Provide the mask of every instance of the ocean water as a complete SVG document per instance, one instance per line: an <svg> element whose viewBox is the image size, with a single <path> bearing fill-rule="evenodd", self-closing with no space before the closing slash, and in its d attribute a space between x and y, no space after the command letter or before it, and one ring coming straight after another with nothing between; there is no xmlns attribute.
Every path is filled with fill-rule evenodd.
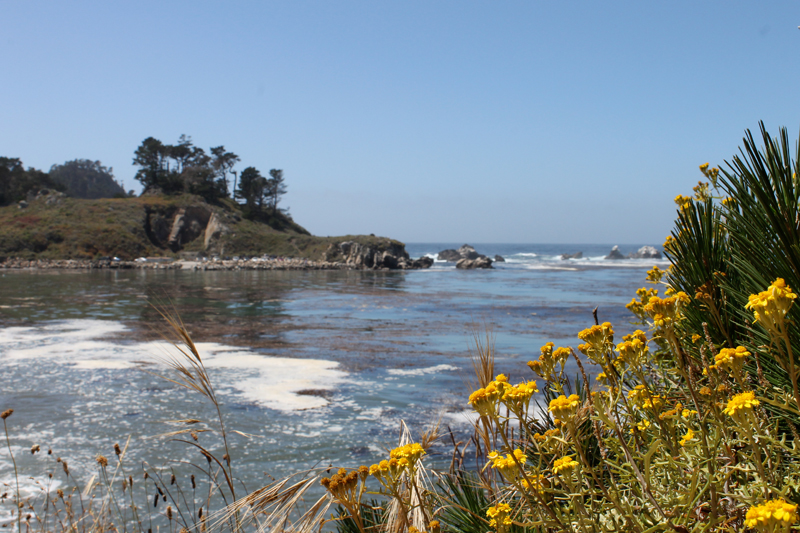
<svg viewBox="0 0 800 533"><path fill-rule="evenodd" d="M174 420L200 419L193 429L215 429L216 412L208 400L159 376L175 378L162 362L178 353L161 336L168 329L153 304L167 305L179 314L198 346L214 386L229 433L233 469L243 493L301 469L327 465L353 467L378 461L396 444L403 423L417 436L438 419L448 434L427 459L433 466L449 466L452 439L466 440L472 415L467 407L475 336L493 339L498 369L515 381L534 377L525 363L538 356L540 346L551 340L560 346L578 345L577 332L593 324L592 311L596 307L600 321L612 321L619 337L635 328L624 306L643 284L646 270L664 260L603 260L612 245L474 245L478 252L507 259L491 270L459 271L450 263L436 261L432 269L406 272L44 271L5 271L0 275L0 410L15 409L8 421L12 447L20 469L23 491L35 492L43 475L54 470L53 488L66 483L55 457L67 459L75 479L86 480L96 471L94 458L100 453L113 458L113 444L128 444L128 469L141 471L143 465L187 475L202 458L193 447L159 435L187 427ZM464 243L407 244L411 257L428 256ZM6 448L0 449L0 484L10 482L14 473ZM216 435L200 432L197 441L222 455ZM562 261L560 254L582 251L586 259ZM54 453L29 454L34 443ZM619 246L624 255L640 246Z"/></svg>

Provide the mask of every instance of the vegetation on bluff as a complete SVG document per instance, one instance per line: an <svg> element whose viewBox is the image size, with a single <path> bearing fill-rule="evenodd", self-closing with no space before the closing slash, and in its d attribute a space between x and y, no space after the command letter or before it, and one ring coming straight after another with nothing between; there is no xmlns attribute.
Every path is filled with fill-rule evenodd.
<svg viewBox="0 0 800 533"><path fill-rule="evenodd" d="M223 146L211 147L209 153L193 144L190 137L182 135L174 146L150 137L146 138L134 153L133 164L139 167L136 178L143 186L143 195L137 198L130 191L127 195L113 177L112 170L95 161L79 159L52 166L49 173L30 168L26 170L19 159L0 158L0 227L0 259L95 259L101 257L117 257L127 261L142 256L171 256L181 252L226 256L246 256L271 255L320 260L330 245L345 241L375 244L381 249L399 242L370 236L316 237L294 221L280 202L287 191L283 170L271 169L267 178L251 165L238 174L234 167L241 159Z"/></svg>

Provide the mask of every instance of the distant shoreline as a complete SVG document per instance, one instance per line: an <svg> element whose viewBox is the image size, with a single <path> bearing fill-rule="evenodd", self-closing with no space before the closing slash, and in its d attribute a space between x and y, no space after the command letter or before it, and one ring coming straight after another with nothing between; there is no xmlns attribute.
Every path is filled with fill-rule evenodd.
<svg viewBox="0 0 800 533"><path fill-rule="evenodd" d="M195 271L236 270L361 270L355 266L343 263L320 261L292 258L201 261L176 260L172 261L124 261L102 260L29 260L14 258L0 262L0 270L191 270Z"/></svg>

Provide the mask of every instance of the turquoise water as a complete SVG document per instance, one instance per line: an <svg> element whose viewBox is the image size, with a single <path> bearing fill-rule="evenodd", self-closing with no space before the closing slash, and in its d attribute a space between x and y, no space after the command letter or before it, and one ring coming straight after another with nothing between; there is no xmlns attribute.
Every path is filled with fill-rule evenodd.
<svg viewBox="0 0 800 533"><path fill-rule="evenodd" d="M614 323L619 336L633 329L625 307L654 261L605 262L598 258L611 247L583 247L586 261L560 261L558 254L582 249L573 245L475 245L480 253L504 255L509 261L489 271L456 271L452 264L437 262L431 270L400 272L260 272L190 271L2 272L0 280L0 409L16 409L9 421L13 448L24 473L35 476L53 468L53 456L66 457L75 476L91 476L95 454L113 455L112 444L130 439L129 459L133 469L145 464L185 471L184 462L198 461L198 454L182 443L149 437L182 428L168 421L189 418L203 419L213 429L214 410L208 401L148 372L166 373L158 361L169 348L157 340L166 327L151 303L166 303L179 313L205 358L228 427L251 436L231 435L232 466L244 489L251 490L275 478L315 465L357 466L379 460L397 441L402 420L417 435L438 418L461 440L466 437L470 415L466 405L473 334L489 331L495 342L498 372L508 373L513 381L533 377L524 363L538 356L541 344L577 345L576 333L592 324L592 309L597 307L600 320ZM449 436L428 458L435 466L450 464ZM408 245L412 257L460 245ZM0 453L0 481L7 482L12 471L6 452ZM219 451L218 441L209 433L202 433L199 442ZM27 453L33 443L53 450L53 455Z"/></svg>

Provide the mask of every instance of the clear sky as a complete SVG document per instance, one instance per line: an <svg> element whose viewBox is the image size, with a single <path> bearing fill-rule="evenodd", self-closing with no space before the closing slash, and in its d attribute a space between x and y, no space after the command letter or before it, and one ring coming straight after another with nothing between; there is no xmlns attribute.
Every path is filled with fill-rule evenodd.
<svg viewBox="0 0 800 533"><path fill-rule="evenodd" d="M283 168L289 191L284 200L295 220L317 235L373 233L411 242L478 242L661 243L673 225L675 194L688 194L700 178L699 163L720 164L738 151L745 128L787 126L793 139L800 130L800 4L795 1L552 2L534 1L256 1L244 2L164 1L111 2L0 0L0 156L19 157L26 165L44 169L77 157L103 161L128 188L140 190L131 161L135 148L149 135L171 144L184 132L204 149L221 144L241 157L239 167Z"/></svg>

